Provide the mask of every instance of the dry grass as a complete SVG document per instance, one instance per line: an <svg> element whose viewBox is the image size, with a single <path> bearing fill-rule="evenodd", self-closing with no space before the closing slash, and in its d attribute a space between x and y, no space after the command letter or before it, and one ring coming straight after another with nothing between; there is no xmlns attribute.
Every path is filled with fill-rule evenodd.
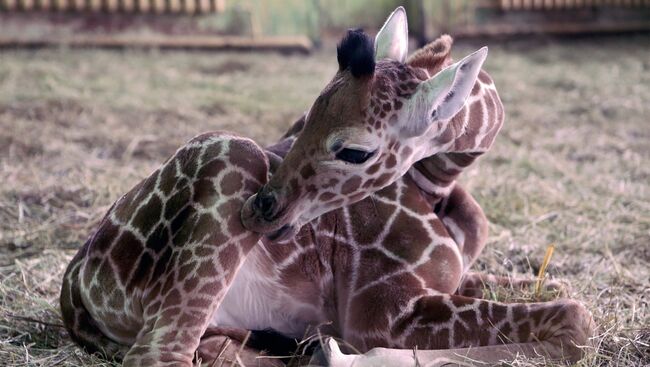
<svg viewBox="0 0 650 367"><path fill-rule="evenodd" d="M74 347L59 324L58 295L63 268L112 201L146 175L188 138L203 131L217 129L233 130L268 144L311 102L336 68L333 51L307 57L260 54L220 54L46 50L0 52L0 365L105 365ZM581 365L646 365L650 363L650 163L650 51L647 37L540 44L525 47L493 45L487 67L497 82L507 110L507 122L492 152L463 178L491 220L491 238L477 268L500 274L537 274L548 243L557 244L548 272L570 281L576 297L588 304L600 328L593 349ZM540 361L522 360L515 365L535 365ZM458 55L469 47L458 47Z"/></svg>

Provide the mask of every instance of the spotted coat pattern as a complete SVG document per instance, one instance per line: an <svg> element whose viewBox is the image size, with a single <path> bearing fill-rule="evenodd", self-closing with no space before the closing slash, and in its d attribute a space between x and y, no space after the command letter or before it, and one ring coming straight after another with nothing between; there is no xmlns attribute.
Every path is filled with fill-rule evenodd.
<svg viewBox="0 0 650 367"><path fill-rule="evenodd" d="M487 220L475 200L455 181L460 172L490 147L503 121L502 107L490 78L483 72L463 110L440 129L436 144L443 143L447 150L413 164L409 174L397 179L385 173L403 153L419 147L404 146L395 139L389 153L367 169L366 177L352 177L341 183L335 177L314 187L297 187L333 209L346 204L340 194L361 190L367 198L331 211L306 224L292 239L276 243L244 229L238 213L244 201L266 182L268 171L266 155L253 141L223 133L207 133L192 140L152 174L114 204L95 233L72 260L65 275L61 297L63 319L73 338L91 351L100 351L113 356L124 356L124 365L192 365L197 349L199 356L216 358L214 337L227 334L218 328L259 329L270 327L291 336L301 336L310 325L330 323L326 331L342 337L363 352L375 347L445 349L543 341L552 354L580 355L574 343L585 343L592 330L589 313L580 303L568 300L528 304L505 304L482 299L483 282L528 284L466 271L486 244ZM383 75L396 79L373 97L366 123L380 133L391 123L392 111L400 109L400 97L413 92L413 77L423 81L432 70L396 67ZM253 295L272 318L254 317L240 297L245 288L265 290ZM281 143L269 149L283 156L301 130L299 123ZM308 164L298 171L304 179L312 174Z"/></svg>

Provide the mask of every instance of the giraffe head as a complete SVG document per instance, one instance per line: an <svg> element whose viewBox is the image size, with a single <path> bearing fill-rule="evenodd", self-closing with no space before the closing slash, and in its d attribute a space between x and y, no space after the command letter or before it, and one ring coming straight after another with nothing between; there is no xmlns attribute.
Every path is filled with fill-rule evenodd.
<svg viewBox="0 0 650 367"><path fill-rule="evenodd" d="M392 13L376 37L374 42L360 30L350 30L337 47L338 71L313 104L307 114L304 128L285 158L266 185L245 203L242 213L242 220L247 229L267 234L270 239L280 240L292 236L302 225L326 212L351 204L392 183L404 174L414 162L448 148L448 139L438 139L449 121L463 106L470 93L487 54L487 48L482 48L429 78L425 70L405 64L408 41L406 13L401 7Z"/></svg>

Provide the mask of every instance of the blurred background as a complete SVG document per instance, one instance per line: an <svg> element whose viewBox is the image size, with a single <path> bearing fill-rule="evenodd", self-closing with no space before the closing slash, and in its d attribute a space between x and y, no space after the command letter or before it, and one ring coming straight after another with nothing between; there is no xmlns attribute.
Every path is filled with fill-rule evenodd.
<svg viewBox="0 0 650 367"><path fill-rule="evenodd" d="M248 43L241 39L232 42L231 47L260 46L264 44L294 45L295 49L305 51L352 25L378 30L388 13L398 5L405 5L409 16L409 26L412 37L421 45L441 33L452 33L457 37L513 36L527 34L582 34L617 33L650 30L650 0L375 0L132 0L0 0L1 18L3 26L1 44L13 43L34 46L49 42L81 42L80 37L91 43L89 37L96 34L95 44L120 46L146 43L147 37L152 45L158 41L169 47L202 47L196 38L191 42L178 36L201 36L206 48L224 46L216 36L249 37ZM24 28L25 23L30 23L30 30ZM166 42L155 36L166 36Z"/></svg>
<svg viewBox="0 0 650 367"><path fill-rule="evenodd" d="M362 27L373 35L396 5L404 5L408 12L412 51L446 32L456 38L452 54L458 58L486 44L491 48L485 68L494 79L506 109L506 122L491 151L463 174L462 181L484 209L490 221L490 241L475 268L495 274L536 276L548 245L557 245L549 270L551 276L564 278L574 287L572 296L588 304L600 328L583 366L638 366L650 364L650 37L650 0L428 0L424 1L355 0L0 0L0 366L114 365L83 353L72 343L60 324L58 294L64 268L113 202L151 172L188 139L207 130L229 130L252 138L264 145L272 143L304 112L337 70L335 45L347 28ZM540 361L520 360L515 366L538 366Z"/></svg>

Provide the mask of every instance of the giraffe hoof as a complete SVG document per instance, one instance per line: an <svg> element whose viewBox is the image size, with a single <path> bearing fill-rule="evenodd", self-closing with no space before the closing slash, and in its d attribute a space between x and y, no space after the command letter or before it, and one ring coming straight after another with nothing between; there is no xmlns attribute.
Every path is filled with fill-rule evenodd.
<svg viewBox="0 0 650 367"><path fill-rule="evenodd" d="M330 337L325 339L324 341L312 356L312 357L308 365L311 366L332 366L334 362L339 360L343 355L337 343L334 339Z"/></svg>

